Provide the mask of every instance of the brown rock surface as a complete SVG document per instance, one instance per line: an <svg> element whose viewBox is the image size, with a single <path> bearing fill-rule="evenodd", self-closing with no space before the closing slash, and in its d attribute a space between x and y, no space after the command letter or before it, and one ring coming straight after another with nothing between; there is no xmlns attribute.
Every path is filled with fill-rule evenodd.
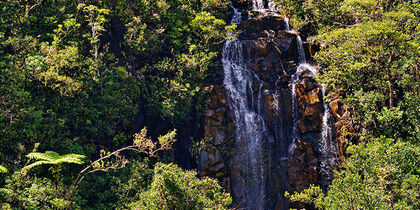
<svg viewBox="0 0 420 210"><path fill-rule="evenodd" d="M346 157L346 150L350 143L350 142L357 143L357 139L355 134L358 132L359 128L358 121L352 117L350 112L345 105L341 100L337 98L330 102L329 106L332 114L335 118L336 122L334 126L338 137L337 141L339 150L339 155L342 162Z"/></svg>
<svg viewBox="0 0 420 210"><path fill-rule="evenodd" d="M200 169L200 176L206 176L215 177L219 174L225 173L226 167L224 155L227 141L230 138L228 128L231 127L228 112L229 114L229 109L226 103L226 93L223 85L210 85L204 88L205 91L209 92L209 95L206 99L206 108L204 118L204 136L211 139L207 143L209 149L200 152L198 156L198 161ZM227 188L230 186L224 186Z"/></svg>
<svg viewBox="0 0 420 210"><path fill-rule="evenodd" d="M304 79L299 82L296 86L297 86L296 90L300 107L300 111L302 115L302 119L299 120L298 125L299 128L302 133L312 132L317 131L321 131L322 127L323 106L320 99L320 88L314 88L315 84ZM309 88L313 88L312 90Z"/></svg>
<svg viewBox="0 0 420 210"><path fill-rule="evenodd" d="M299 192L306 188L311 184L317 184L318 182L317 167L318 169L318 160L316 157L313 149L311 143L303 141L299 139L296 141L296 145L292 155L288 157L288 169L289 183L293 188L295 190Z"/></svg>

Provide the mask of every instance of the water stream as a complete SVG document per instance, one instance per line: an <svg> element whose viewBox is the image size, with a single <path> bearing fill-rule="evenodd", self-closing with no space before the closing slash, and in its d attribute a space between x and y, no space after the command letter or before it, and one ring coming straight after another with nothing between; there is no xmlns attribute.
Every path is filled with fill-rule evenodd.
<svg viewBox="0 0 420 210"><path fill-rule="evenodd" d="M234 155L232 158L232 166L236 171L234 177L231 177L232 187L232 193L239 206L247 209L254 210L265 209L267 201L264 200L270 197L266 188L265 178L265 173L270 173L269 169L264 168L264 156L263 151L264 140L266 133L266 126L263 117L263 103L262 99L263 91L263 83L254 72L248 69L243 56L244 51L241 40L234 37L229 37L225 43L222 50L222 61L224 73L224 84L227 95L230 110L235 127ZM296 33L296 41L298 54L297 59L298 68L292 78L291 86L292 92L293 128L293 139L288 148L289 156L295 149L295 140L301 136L297 124L299 116L299 107L296 92L296 85L299 80L299 73L309 70L314 76L318 73L314 67L307 63L303 45L301 38L294 30L290 28L288 19L284 18L286 31ZM328 104L324 103L324 115L322 119L322 132L318 145L320 156L320 170L321 176L326 176L326 178L321 178L321 182L327 183L332 177L330 169L332 165L330 160L333 134L328 122L330 118ZM274 11L275 5L271 1L267 1L265 5L263 0L254 0L252 3L252 10L265 10ZM241 12L237 9L232 7L234 13L230 24L241 24ZM325 94L324 87L321 93Z"/></svg>
<svg viewBox="0 0 420 210"><path fill-rule="evenodd" d="M320 183L323 189L326 189L331 182L333 177L332 168L335 163L334 154L337 154L337 149L334 143L334 140L332 128L329 124L330 114L328 103L323 100L323 105L324 111L322 119L322 130L320 139L318 141L318 145L320 156ZM314 78L318 72L315 67L307 63L302 41L300 36L296 33L296 39L298 55L298 63L299 65L296 72L293 76L292 79L293 115L293 134L294 138L292 143L289 149L289 154L294 151L295 145L295 141L298 137L297 126L298 110L296 92L296 83L299 79L299 73L306 71L309 71ZM289 21L288 17L284 18L286 31L294 32L297 33L292 29L290 29ZM322 97L325 98L325 86L323 83L322 88Z"/></svg>
<svg viewBox="0 0 420 210"><path fill-rule="evenodd" d="M263 174L264 170L262 149L263 139L263 134L265 130L264 120L259 113L261 105L262 86L260 81L254 72L248 70L244 62L242 44L240 40L230 37L226 42L222 51L222 60L224 72L224 83L227 93L229 106L232 112L235 126L235 146L236 154L232 162L240 164L239 168L240 176L233 180L239 186L243 186L243 188L233 189L233 193L242 203L248 209L264 209L264 181ZM239 24L241 20L241 13L233 7L234 13L231 24Z"/></svg>
<svg viewBox="0 0 420 210"><path fill-rule="evenodd" d="M253 0L252 3L252 9L256 11L260 10L264 10L265 9L264 2L263 0Z"/></svg>

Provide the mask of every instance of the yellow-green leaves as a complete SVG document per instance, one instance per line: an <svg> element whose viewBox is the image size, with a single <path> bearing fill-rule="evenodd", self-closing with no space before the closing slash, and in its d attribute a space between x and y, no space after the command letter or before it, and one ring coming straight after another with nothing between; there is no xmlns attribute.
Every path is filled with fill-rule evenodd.
<svg viewBox="0 0 420 210"><path fill-rule="evenodd" d="M198 36L202 38L207 46L208 48L210 43L210 40L217 41L219 41L225 37L224 28L226 24L224 20L218 19L212 15L208 12L201 12L192 20L190 24L193 30L196 34Z"/></svg>
<svg viewBox="0 0 420 210"><path fill-rule="evenodd" d="M158 139L159 144L162 149L166 150L170 149L175 141L176 131L176 129L174 129L174 130L170 132L163 136L159 136Z"/></svg>
<svg viewBox="0 0 420 210"><path fill-rule="evenodd" d="M225 209L231 204L232 200L229 194L225 192L215 179L205 178L201 179L197 178L197 172L193 171L185 171L173 164L165 164L159 163L155 165L153 180L150 189L139 194L140 199L136 202L130 204L130 209L149 209L153 210L164 209L216 209L220 210Z"/></svg>
<svg viewBox="0 0 420 210"><path fill-rule="evenodd" d="M30 153L26 156L31 160L35 160L37 161L33 163L22 168L22 172L26 173L27 172L31 169L37 166L48 164L55 165L66 163L82 164L84 163L83 159L86 157L84 155L74 154L59 155L58 153L52 151L48 151L44 153L34 152Z"/></svg>
<svg viewBox="0 0 420 210"><path fill-rule="evenodd" d="M8 172L7 168L1 165L0 166L0 173L7 173Z"/></svg>
<svg viewBox="0 0 420 210"><path fill-rule="evenodd" d="M36 64L34 58L41 58L36 56L32 57L29 57L31 62L27 64L34 68L34 77L41 81L44 85L59 91L63 95L67 96L71 96L75 93L79 92L83 86L83 82L80 81L79 78L72 76L68 72L72 70L75 71L80 71L81 68L83 68L83 63L81 62L79 49L75 46L65 46L64 49L61 49L56 46L52 45L48 45L45 43L41 46L41 50L44 54L45 57L38 61L40 62Z"/></svg>
<svg viewBox="0 0 420 210"><path fill-rule="evenodd" d="M87 36L90 41L92 48L91 52L97 65L99 65L100 60L103 55L99 52L100 43L100 39L99 38L105 30L104 24L109 20L105 17L110 14L110 10L108 9L98 8L97 6L93 5L87 5L82 3L78 5L78 9L83 11L85 19L88 23L91 29L91 33Z"/></svg>
<svg viewBox="0 0 420 210"><path fill-rule="evenodd" d="M171 149L174 142L175 142L176 130L174 130L163 136L158 136L159 148L158 145L153 140L147 137L147 128L143 128L140 132L135 134L134 137L134 143L137 147L140 153L141 152L147 154L152 157L155 157L159 151L167 150Z"/></svg>
<svg viewBox="0 0 420 210"><path fill-rule="evenodd" d="M374 0L345 0L342 5L340 9L343 13L345 13L349 14L349 16L353 17L356 23L374 18L377 18L383 11L381 6L380 1Z"/></svg>
<svg viewBox="0 0 420 210"><path fill-rule="evenodd" d="M286 191L285 193L285 197L289 199L293 202L299 202L308 204L312 204L318 209L323 209L324 207L324 194L322 190L319 186L310 185L310 187L306 189L301 192L295 192L292 194Z"/></svg>

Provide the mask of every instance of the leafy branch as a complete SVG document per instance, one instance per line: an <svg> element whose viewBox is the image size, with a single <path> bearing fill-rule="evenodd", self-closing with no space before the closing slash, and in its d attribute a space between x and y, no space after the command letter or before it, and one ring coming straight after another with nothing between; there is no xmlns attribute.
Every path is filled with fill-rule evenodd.
<svg viewBox="0 0 420 210"><path fill-rule="evenodd" d="M158 152L171 149L173 144L175 141L176 129L170 132L163 136L158 136L158 142L155 142L151 139L147 137L147 128L143 128L140 132L134 135L133 144L119 149L112 152L101 151L101 157L93 162L88 166L81 170L77 178L74 183L75 189L88 174L100 171L108 172L111 169L119 169L124 168L129 161L125 158L126 157L120 154L125 151L134 151L145 154L151 157L157 157ZM105 161L114 157L114 161Z"/></svg>

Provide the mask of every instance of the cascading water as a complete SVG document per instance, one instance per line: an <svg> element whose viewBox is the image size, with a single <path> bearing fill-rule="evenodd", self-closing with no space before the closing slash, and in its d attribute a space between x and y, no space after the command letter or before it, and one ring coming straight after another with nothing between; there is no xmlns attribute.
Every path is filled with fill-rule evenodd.
<svg viewBox="0 0 420 210"><path fill-rule="evenodd" d="M332 168L335 163L334 155L337 151L336 147L333 141L333 134L331 126L329 124L330 114L328 105L323 99L323 105L324 111L322 121L322 128L321 137L318 143L319 150L320 156L320 182L323 189L326 189L331 182L333 177ZM295 85L299 78L299 73L305 71L309 71L314 77L317 73L317 69L311 65L306 62L306 58L301 38L297 33L296 38L299 65L295 74L293 75L292 80L293 113L294 125L293 132L294 138L292 143L289 149L289 153L292 152L295 146L295 141L297 137L297 123L298 111ZM294 30L290 30L289 22L288 18L284 18L286 31L296 32ZM325 95L325 85L322 85L322 97L326 96Z"/></svg>
<svg viewBox="0 0 420 210"><path fill-rule="evenodd" d="M292 142L289 147L288 152L289 150L289 155L293 153L295 148L296 142L297 137L298 139L298 129L297 125L298 113L298 105L296 91L296 84L299 79L298 71L296 71L296 72L292 77L292 102L293 120L293 137Z"/></svg>
<svg viewBox="0 0 420 210"><path fill-rule="evenodd" d="M243 58L242 44L240 40L230 37L226 42L222 51L222 60L224 72L224 83L228 98L229 107L232 112L235 126L235 146L236 154L232 161L240 165L240 177L238 177L232 182L237 182L239 186L243 186L243 189L232 189L235 197L248 209L264 209L264 179L263 174L264 170L262 149L263 141L263 134L265 130L264 121L259 112L261 101L261 84L257 76L246 68ZM239 24L241 20L241 13L233 7L234 13L231 24ZM254 85L259 84L258 92L254 92Z"/></svg>
<svg viewBox="0 0 420 210"><path fill-rule="evenodd" d="M277 9L276 8L276 4L270 0L268 2L268 9L271 11L276 11Z"/></svg>
<svg viewBox="0 0 420 210"><path fill-rule="evenodd" d="M300 36L298 34L296 38L297 42L297 46L299 62L300 65L305 64L306 64L306 58L303 46L303 43Z"/></svg>
<svg viewBox="0 0 420 210"><path fill-rule="evenodd" d="M255 10L261 10L265 9L264 5L264 1L262 0L253 0L252 3L252 9Z"/></svg>
<svg viewBox="0 0 420 210"><path fill-rule="evenodd" d="M285 31L290 31L290 28L289 19L285 16L283 20L284 20L285 26Z"/></svg>
<svg viewBox="0 0 420 210"><path fill-rule="evenodd" d="M291 144L289 147L289 154L293 153L296 144L296 140L298 137L298 126L297 128L298 111L299 107L298 106L296 91L296 83L298 82L299 78L299 73L303 70L302 66L306 64L306 60L302 41L299 35L297 33L296 36L298 55L298 61L299 65L297 70L293 76L292 77L292 99L293 121L293 139ZM285 24L285 30L291 32L295 32L294 30L290 30L289 20L288 18L284 18Z"/></svg>
<svg viewBox="0 0 420 210"><path fill-rule="evenodd" d="M320 151L321 155L320 160L320 173L321 177L320 182L322 188L327 189L333 178L333 174L332 169L335 164L335 154L337 154L337 148L334 142L333 132L332 128L329 124L330 117L331 117L329 109L328 103L326 103L324 98L323 106L324 110L322 121L322 129L321 138L319 144ZM324 83L322 86L322 96L325 97L326 93L325 94L326 89Z"/></svg>
<svg viewBox="0 0 420 210"><path fill-rule="evenodd" d="M275 11L276 9L276 4L270 0L267 0L267 9L264 2L264 0L253 0L252 3L252 10L257 11L267 10L268 9L270 11Z"/></svg>

